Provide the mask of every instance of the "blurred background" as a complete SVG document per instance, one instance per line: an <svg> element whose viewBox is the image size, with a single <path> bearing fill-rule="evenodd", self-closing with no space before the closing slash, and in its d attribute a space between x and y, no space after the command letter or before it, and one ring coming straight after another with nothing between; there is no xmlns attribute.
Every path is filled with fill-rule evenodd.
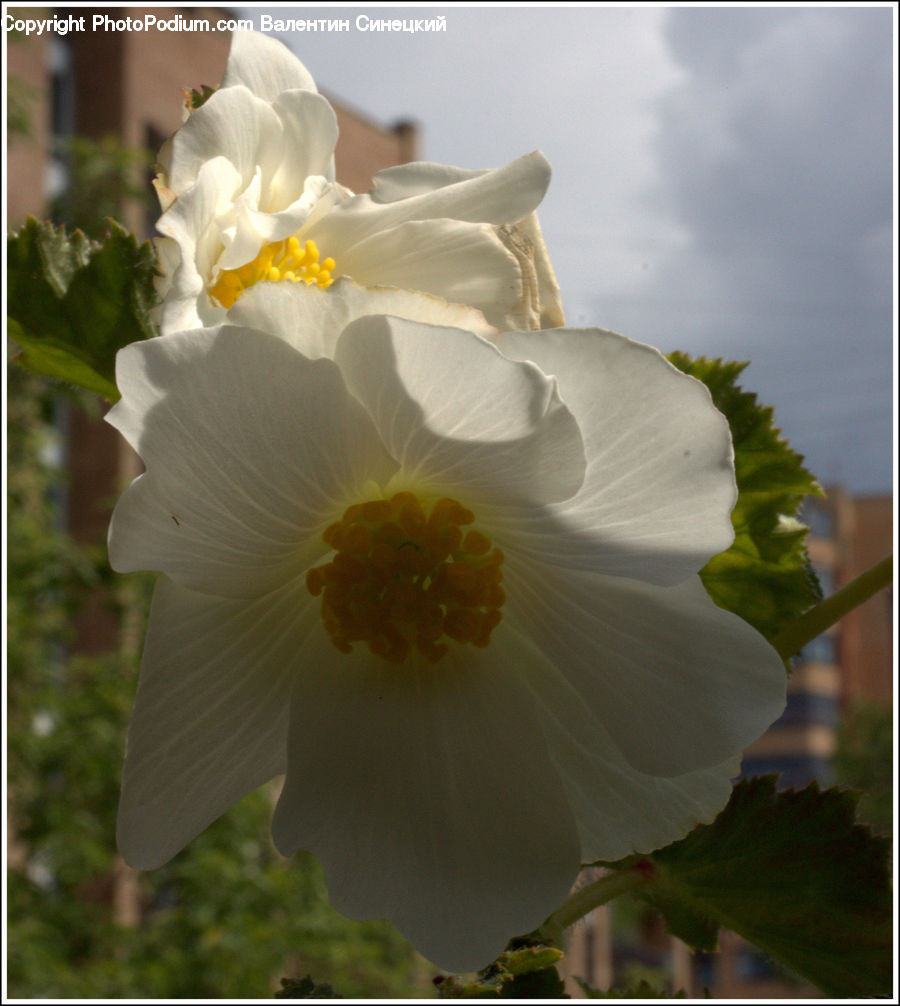
<svg viewBox="0 0 900 1006"><path fill-rule="evenodd" d="M297 52L337 109L341 134L336 156L339 181L362 192L379 169L419 158L489 168L541 147L554 166L554 180L539 213L572 325L607 327L668 350L754 361L744 376L828 491L805 505L812 560L826 595L890 552L893 538L893 337L892 22L896 12L885 6L847 8L266 8L8 8L16 17L86 16L88 31L38 37L7 33L7 223L13 229L30 213L102 236L108 215L149 237L158 213L150 185L155 150L182 121L183 90L219 83L231 39L226 32L91 31L92 16L244 20L281 38ZM161 870L138 875L115 853L114 826L120 768L152 578L112 576L105 559L105 530L113 502L139 463L101 418L106 404L8 366L8 795L9 995L32 998L268 998L284 976L310 973L347 997L432 997L434 969L385 923L350 923L330 910L318 865L302 854L286 865L268 840L272 793L253 793ZM887 590L807 647L791 678L788 708L780 721L746 753L744 774L778 771L783 786L841 782L865 789L862 816L883 832L892 823L892 590ZM807 996L815 993L728 933L717 956L693 957L639 906L619 903L585 921L573 936L568 970L597 986L634 979L719 997ZM446 31L410 34L357 29L360 14L371 19L446 17ZM287 30L291 19L347 20L347 31Z"/></svg>

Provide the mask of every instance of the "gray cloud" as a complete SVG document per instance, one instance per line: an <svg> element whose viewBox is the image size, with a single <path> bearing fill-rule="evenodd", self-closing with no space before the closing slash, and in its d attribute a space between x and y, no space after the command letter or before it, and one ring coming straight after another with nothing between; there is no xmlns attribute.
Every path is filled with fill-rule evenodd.
<svg viewBox="0 0 900 1006"><path fill-rule="evenodd" d="M842 480L858 491L888 489L892 480L892 348L890 239L892 215L891 11L884 9L765 8L737 9L686 8L669 10L664 33L672 52L689 76L660 100L657 152L666 205L686 231L685 246L646 272L641 297L616 307L635 328L658 331L656 341L694 352L754 360L747 381L771 404L789 436L823 480Z"/></svg>

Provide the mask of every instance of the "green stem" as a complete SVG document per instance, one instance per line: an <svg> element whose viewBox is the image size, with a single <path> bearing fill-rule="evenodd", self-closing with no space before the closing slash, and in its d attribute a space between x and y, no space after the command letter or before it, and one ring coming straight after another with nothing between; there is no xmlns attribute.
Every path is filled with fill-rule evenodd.
<svg viewBox="0 0 900 1006"><path fill-rule="evenodd" d="M776 636L772 643L781 656L786 659L795 654L804 646L891 582L893 574L893 556L888 556L883 559L832 595L804 613Z"/></svg>
<svg viewBox="0 0 900 1006"><path fill-rule="evenodd" d="M640 887L654 879L656 867L648 860L641 860L628 868L606 874L595 881L573 892L560 908L550 915L536 932L537 937L551 943L558 944L565 930L591 911L616 897Z"/></svg>

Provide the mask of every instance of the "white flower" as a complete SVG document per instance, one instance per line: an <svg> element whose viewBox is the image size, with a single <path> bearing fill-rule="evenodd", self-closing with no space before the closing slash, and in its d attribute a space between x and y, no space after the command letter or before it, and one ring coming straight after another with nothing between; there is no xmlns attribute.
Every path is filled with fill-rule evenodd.
<svg viewBox="0 0 900 1006"><path fill-rule="evenodd" d="M388 917L431 961L452 971L482 967L516 934L532 930L563 901L582 863L654 850L716 814L728 798L740 751L780 714L785 702L785 670L776 652L746 622L712 604L696 574L709 557L729 546L735 490L729 429L702 384L677 372L657 351L608 332L563 330L503 334L493 344L465 329L435 301L423 301L420 320L358 315L368 309L409 312L413 294L365 294L347 287L295 296L274 284L249 293L228 324L130 345L118 355L120 400L108 417L142 456L148 469L126 490L112 517L109 557L117 571L160 570L127 749L117 837L126 860L142 869L161 865L244 794L280 773L287 773L273 821L274 840L284 854L307 848L322 859L334 907L352 918Z"/></svg>
<svg viewBox="0 0 900 1006"><path fill-rule="evenodd" d="M372 194L356 196L335 182L333 153L338 131L335 115L327 100L317 93L310 74L282 44L259 33L236 33L222 87L194 112L163 148L157 188L164 213L158 222L162 304L159 314L163 333L220 322L245 289L259 282L291 281L327 287L337 276L348 276L365 287L384 286L418 290L478 308L497 327L549 328L564 323L559 293L535 213L551 178L549 164L536 152L495 171L471 171L428 163L405 164L376 174Z"/></svg>

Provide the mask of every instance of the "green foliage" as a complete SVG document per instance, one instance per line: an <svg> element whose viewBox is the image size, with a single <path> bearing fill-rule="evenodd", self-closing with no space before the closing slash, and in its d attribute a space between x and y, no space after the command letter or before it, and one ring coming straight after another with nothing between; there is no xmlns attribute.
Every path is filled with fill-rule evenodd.
<svg viewBox="0 0 900 1006"><path fill-rule="evenodd" d="M350 996L414 995L415 959L410 946L386 923L350 923L329 908L322 871L311 857L298 857L288 866L276 853L267 835L273 800L265 790L251 794L164 868L138 877L140 924L133 928L116 922L115 892L122 865L113 848L120 768L136 670L120 657L69 662L61 684L44 686L32 698L46 725L35 731L33 722L16 731L15 744L28 771L17 773L12 785L18 842L28 851L24 869L10 873L9 989L17 997L60 998L130 998L136 989L153 998L257 997L271 994L274 976L296 966L337 976Z"/></svg>
<svg viewBox="0 0 900 1006"><path fill-rule="evenodd" d="M107 230L107 218L120 219L126 206L131 205L149 212L155 203L148 181L153 156L149 151L127 147L113 134L98 140L82 136L72 136L63 141L58 152L66 162L68 173L68 185L51 203L50 216L57 223L66 225L69 230L80 229L93 239L102 239Z"/></svg>
<svg viewBox="0 0 900 1006"><path fill-rule="evenodd" d="M8 135L11 140L16 136L27 139L33 136L32 118L33 105L39 94L37 89L21 80L16 78L8 78L7 83L7 125Z"/></svg>
<svg viewBox="0 0 900 1006"><path fill-rule="evenodd" d="M697 950L714 950L719 926L727 926L831 995L853 997L884 995L891 991L892 913L888 859L889 843L853 821L857 795L832 788L822 793L815 782L802 791L776 792L773 775L739 782L728 805L711 825L697 827L685 838L647 857L634 857L619 866L641 871L648 880L633 893L662 912L669 930Z"/></svg>
<svg viewBox="0 0 900 1006"><path fill-rule="evenodd" d="M186 104L191 112L199 108L215 93L218 88L203 84L200 89L191 89L191 91L186 93Z"/></svg>
<svg viewBox="0 0 900 1006"><path fill-rule="evenodd" d="M676 351L667 357L676 367L707 384L716 407L726 416L732 433L739 498L732 514L736 540L728 550L712 558L699 574L709 594L719 606L737 613L772 641L782 628L822 598L820 589L806 557L805 544L807 529L795 519L803 496L822 493L815 479L802 465L802 458L783 441L773 423L773 409L759 405L756 395L742 391L735 381L748 364L689 357Z"/></svg>
<svg viewBox="0 0 900 1006"><path fill-rule="evenodd" d="M54 502L64 491L63 479L49 460L60 451L59 439L49 422L56 407L40 379L18 368L10 368L7 387L7 506L7 657L8 661L7 706L9 733L8 753L11 771L29 764L29 754L18 747L18 739L26 734L34 717L40 713L42 691L58 681L62 648L69 638L71 617L77 608L77 598L97 583L102 575L93 561L80 551L57 525Z"/></svg>
<svg viewBox="0 0 900 1006"><path fill-rule="evenodd" d="M65 651L71 614L103 576L59 528L54 496L60 481L47 447L54 443L47 422L55 409L45 381L15 367L9 373L9 562L7 644L9 659L7 725L10 869L8 873L7 990L10 997L40 999L221 998L265 998L274 994L278 976L292 972L328 973L349 996L396 998L420 994L424 964L388 923L349 923L329 907L322 873L313 858L301 855L288 864L273 849L268 834L273 795L265 790L251 794L162 869L134 875L117 856L114 840L120 766L137 676L137 657L127 649L98 658L74 657ZM108 599L135 640L142 636L141 613L153 577L115 578L116 590ZM123 891L135 919L128 925L122 911Z"/></svg>
<svg viewBox="0 0 900 1006"><path fill-rule="evenodd" d="M513 941L495 962L479 971L472 981L459 977L440 977L436 982L440 998L508 998L524 1000L547 998L569 998L556 966L564 955L558 948L524 938Z"/></svg>
<svg viewBox="0 0 900 1006"><path fill-rule="evenodd" d="M120 398L115 383L115 355L120 347L156 335L148 315L157 297L154 290L155 254L150 243L139 244L135 237L110 220L108 237L101 243L91 241L78 231L68 235L63 229L30 218L23 228L8 238L8 297L9 333L22 350L15 358L25 369L94 391L112 402Z"/></svg>
<svg viewBox="0 0 900 1006"><path fill-rule="evenodd" d="M643 1000L652 999L674 998L679 999L686 998L686 994L683 990L670 995L656 986L650 984L646 981L642 981L635 985L631 985L624 988L619 987L604 991L595 989L579 979L576 979L582 989L585 998L634 999L639 999Z"/></svg>
<svg viewBox="0 0 900 1006"><path fill-rule="evenodd" d="M317 998L338 999L343 997L336 993L330 984L315 984L309 975L301 979L291 979L285 978L281 979L282 990L275 994L275 998Z"/></svg>
<svg viewBox="0 0 900 1006"><path fill-rule="evenodd" d="M837 749L832 762L836 780L843 785L863 791L858 808L858 816L880 833L891 834L893 825L894 759L893 726L893 713L891 704L860 700L847 711L839 727L837 737Z"/></svg>

